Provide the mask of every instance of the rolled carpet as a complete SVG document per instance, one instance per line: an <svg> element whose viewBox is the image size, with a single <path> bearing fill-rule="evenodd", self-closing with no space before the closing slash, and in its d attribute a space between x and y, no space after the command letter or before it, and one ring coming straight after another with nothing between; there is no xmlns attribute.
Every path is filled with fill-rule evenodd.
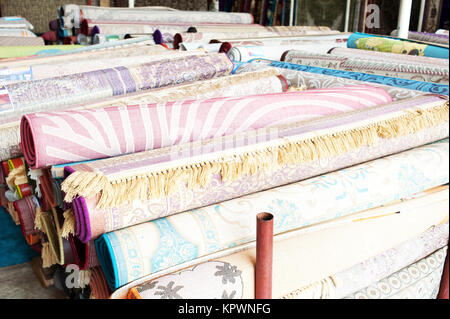
<svg viewBox="0 0 450 319"><path fill-rule="evenodd" d="M17 211L20 222L21 229L24 236L30 246L37 244L39 240L38 232L35 228L35 222L36 210L39 206L38 200L33 196L27 196L13 203L16 211Z"/></svg>
<svg viewBox="0 0 450 319"><path fill-rule="evenodd" d="M69 230L85 243L103 233L127 227L132 225L232 199L245 195L301 180L384 156L429 143L448 136L448 122L435 123L414 132L385 136L374 142L360 144L361 139L355 135L355 140L351 139L346 140L347 143L356 143L358 146L351 150L343 149L335 154L331 154L321 159L320 153L324 155L320 139L315 140L310 152L316 153L317 157L309 160L292 163L278 167L272 163L272 169L264 173L256 174L251 172L247 175L241 174L235 179L222 178L221 174L207 171L201 173L211 177L207 187L200 187L196 188L180 182L180 187L168 194L146 198L142 198L131 203L121 204L110 207L98 208L102 194L94 196L76 196L73 200L72 205L74 216L74 228ZM264 135L243 134L242 140L264 140ZM67 172L77 170L90 163L83 163L65 167ZM322 128L326 132L335 132L336 136L341 134L333 124ZM223 141L214 138L211 142L202 142L202 146L217 145ZM189 145L185 145L176 148L179 153L191 152ZM406 107L405 112L409 111L413 100L408 100L400 104ZM366 120L360 124L364 127L376 124ZM334 121L323 117L321 123L330 123ZM385 130L382 125L374 126L374 130ZM399 121L392 118L385 118L392 123ZM162 152L170 154L172 149L168 148ZM120 192L115 191L111 195L119 196ZM409 126L415 126L414 122L409 122ZM244 147L246 143L235 143ZM298 123L291 126L299 128ZM279 157L283 159L284 155L280 153ZM270 159L272 155L268 155L266 161ZM279 136L284 136L282 129ZM341 143L336 141L336 146Z"/></svg>
<svg viewBox="0 0 450 319"><path fill-rule="evenodd" d="M246 25L208 26L196 26L195 28L196 32L188 32L190 31L180 32L174 35L174 47L177 48L179 43L197 41L207 42L214 39L231 39L254 38L264 38L268 37L275 38L280 36L283 37L305 37L305 40L309 36L335 34L340 32L338 31L332 31L326 27L314 27L304 26L284 27L280 26L272 27L266 27L253 24L251 28Z"/></svg>
<svg viewBox="0 0 450 319"><path fill-rule="evenodd" d="M67 249L64 250L64 259L69 258L73 264L77 265L81 270L85 270L94 267L99 266L99 263L95 249L94 241L90 241L87 243L83 243L73 236L69 235L68 239L62 238L63 243L68 243Z"/></svg>
<svg viewBox="0 0 450 319"><path fill-rule="evenodd" d="M174 49L179 49L180 43L187 42L208 42L214 39L218 40L223 38L226 39L234 39L247 38L270 37L276 37L277 34L269 31L263 30L258 30L247 29L238 33L222 32L198 32L194 33L190 32L181 32L174 34L173 39L173 45Z"/></svg>
<svg viewBox="0 0 450 319"><path fill-rule="evenodd" d="M257 24L245 24L223 23L195 23L194 25L190 22L174 22L174 23L150 21L126 21L104 20L99 20L85 19L81 21L80 32L85 35L93 35L93 31L102 34L133 33L147 33L151 34L158 30L162 33L169 33L173 34L186 31L191 28L191 30L203 29L208 30L215 29L227 30L231 29L234 30L238 28L242 29L242 27L260 29L264 29L264 27ZM94 27L98 29L94 31Z"/></svg>
<svg viewBox="0 0 450 319"><path fill-rule="evenodd" d="M361 33L356 32L350 36L347 42L347 46L350 48L354 48L364 50L369 50L394 53L398 54L415 55L447 59L449 58L449 51L448 47L446 48L432 45L397 39Z"/></svg>
<svg viewBox="0 0 450 319"><path fill-rule="evenodd" d="M403 202L369 210L369 211L353 215L350 220L342 223L332 223L297 231L277 240L276 235L274 244L272 292L273 298L285 297L300 287L304 287L322 279L324 274L331 274L363 261L384 251L412 239L448 219L448 194L434 194L425 198L407 200ZM127 295L132 298L167 299L189 298L229 299L254 298L255 279L254 274L256 249L252 248L211 260L177 272L142 282L135 283ZM120 289L113 297L123 293L129 286ZM428 208L433 208L433 213L429 215ZM372 218L365 218L367 214L372 214ZM410 227L403 227L406 223Z"/></svg>
<svg viewBox="0 0 450 319"><path fill-rule="evenodd" d="M278 77L279 73L274 67L272 70L259 70L240 75L226 76L169 87L147 91L136 92L122 96L115 96L108 99L97 100L93 102L76 105L66 105L63 109L78 109L96 108L114 106L123 106L135 104L142 104L157 103L193 99L203 99L216 97L237 96L241 96L253 94L261 94L281 92L286 90L285 81ZM8 122L0 126L0 159L6 159L22 155L19 145L20 141L20 121L18 122Z"/></svg>
<svg viewBox="0 0 450 319"><path fill-rule="evenodd" d="M54 193L53 192L53 178L52 178L50 170L47 168L45 168L41 170L42 174L39 177L39 188L41 195L42 193L42 198L44 198L51 207L55 207L57 206Z"/></svg>
<svg viewBox="0 0 450 319"><path fill-rule="evenodd" d="M75 217L82 221L75 223L77 235L84 241L91 237L88 215L89 211L95 216L92 228L96 234L103 229L108 230L113 225L120 228L135 223L206 205L303 179L335 169L358 163L434 141L448 136L448 104L438 98L423 97L382 107L382 116L371 122L365 120L370 113L364 110L355 114L343 113L338 126L333 119L321 118L311 125L294 125L275 131L280 144L276 144L276 139L270 140L273 128L261 131L259 135L247 133L241 136L237 135L224 140L215 139L167 149L140 153L138 157L131 155L123 156L119 161L101 160L72 166L69 176L62 185L68 202L73 200ZM141 184L141 191L128 192L132 187L124 176L134 176ZM333 144L337 145L337 150L326 144L329 132L335 132ZM118 162L135 164L135 169L114 168ZM207 153L222 144L231 144L221 152ZM232 163L227 161L230 151L234 151ZM298 135L290 135L294 130L305 132ZM411 131L398 130L399 126L408 127ZM263 156L264 164L258 165L259 156ZM88 189L84 181L92 181ZM190 158L179 155L196 154ZM419 105L422 111L412 111ZM133 203L132 207L119 205ZM312 132L316 132L314 138L309 137ZM119 207L121 214L114 214ZM135 206L135 200L143 202ZM86 205L85 198L92 200ZM130 218L119 219L130 214ZM254 144L256 140L265 142ZM354 133L348 137L349 130ZM393 108L387 113L387 107ZM372 117L376 114L372 108Z"/></svg>
<svg viewBox="0 0 450 319"><path fill-rule="evenodd" d="M0 28L0 36L11 37L9 36L16 37L36 37L36 35L34 33L29 30L20 28Z"/></svg>
<svg viewBox="0 0 450 319"><path fill-rule="evenodd" d="M44 39L41 37L28 37L6 36L0 36L0 46L43 46L44 44Z"/></svg>
<svg viewBox="0 0 450 319"><path fill-rule="evenodd" d="M382 61L386 61L404 63L412 64L417 65L424 65L434 67L438 67L449 68L448 62L444 59L412 55L401 55L393 53L376 51L364 50L349 48L334 48L327 53L334 56L339 56L361 58L369 60Z"/></svg>
<svg viewBox="0 0 450 319"><path fill-rule="evenodd" d="M201 34L202 42L204 45L208 41L205 37L206 34L225 34L233 36L236 33L240 34L244 33L246 34L250 33L256 35L260 34L262 32L266 34L267 32L263 26L255 24L213 24L204 23L200 24L196 24L175 32L171 32L167 30L166 26L157 29L153 34L155 43L171 43L176 48L181 47L181 43L184 35L186 40L184 43L191 43L192 36L187 33L197 33ZM176 44L174 44L176 34L180 34L177 37Z"/></svg>
<svg viewBox="0 0 450 319"><path fill-rule="evenodd" d="M331 276L336 283L335 291L332 298L343 298L383 279L409 265L414 263L447 245L449 224L447 223L434 227L412 240L401 244L392 249L354 266L340 273Z"/></svg>
<svg viewBox="0 0 450 319"><path fill-rule="evenodd" d="M68 36L63 38L63 44L66 45L70 45L81 44L78 41L78 37L76 36Z"/></svg>
<svg viewBox="0 0 450 319"><path fill-rule="evenodd" d="M448 35L447 36L449 35L449 30L447 29L439 29L434 33L436 34Z"/></svg>
<svg viewBox="0 0 450 319"><path fill-rule="evenodd" d="M59 25L59 20L57 19L53 20L52 19L49 23L49 29L52 31L56 31L58 29Z"/></svg>
<svg viewBox="0 0 450 319"><path fill-rule="evenodd" d="M106 280L100 267L96 267L90 268L90 277L89 286L91 290L90 300L91 299L108 299L112 292L111 291L106 282Z"/></svg>
<svg viewBox="0 0 450 319"><path fill-rule="evenodd" d="M151 54L160 51L167 51L164 47L154 44L153 40L147 37L142 37L138 38L128 39L118 41L80 47L72 50L62 51L47 54L44 56L39 56L39 55L22 58L0 60L0 66L5 67L27 66L41 64L57 62L63 61L88 60L93 56L98 56L99 52L101 52L109 57L113 57L130 56L136 54ZM148 52L143 52L146 48Z"/></svg>
<svg viewBox="0 0 450 319"><path fill-rule="evenodd" d="M144 34L151 35L157 30L166 33L174 33L187 30L187 26L150 24L144 24L121 22L107 22L87 20L85 19L82 23L80 31L83 34L89 36L93 36L96 34L102 34L106 35L111 34Z"/></svg>
<svg viewBox="0 0 450 319"><path fill-rule="evenodd" d="M334 42L335 46L339 46L344 43L345 44L347 40L350 35L349 33L340 33L338 34L330 34L332 35L324 34L314 35L292 36L263 37L253 38L227 39L229 38L219 39L223 42L229 42L232 46L247 45L267 45L271 46L276 45L296 45L304 43L311 44L312 41L317 43L324 42Z"/></svg>
<svg viewBox="0 0 450 319"><path fill-rule="evenodd" d="M430 33L425 32L409 31L408 34L408 39L432 43L440 44L444 44L448 45L449 43L449 36L444 34ZM398 36L398 30L395 30L391 32L392 37L393 36Z"/></svg>
<svg viewBox="0 0 450 319"><path fill-rule="evenodd" d="M57 31L58 38L63 39L67 37L72 37L77 35L77 31L72 29L58 28Z"/></svg>
<svg viewBox="0 0 450 319"><path fill-rule="evenodd" d="M279 44L247 45L236 45L229 49L227 53L231 60L241 62L246 62L256 58L260 58L278 61L283 59L284 53L289 50L307 50L312 52L310 53L324 54L332 48L338 45L344 46L344 43L338 44L333 40L313 41L309 41L305 39L302 43L294 44L287 44L283 45Z"/></svg>
<svg viewBox="0 0 450 319"><path fill-rule="evenodd" d="M41 192L41 196L39 199L38 197L39 201L41 211L48 212L52 210L52 207L56 207L52 205L53 195L47 192ZM38 219L37 217L36 219Z"/></svg>
<svg viewBox="0 0 450 319"><path fill-rule="evenodd" d="M169 23L196 23L200 22L215 23L228 23L253 24L253 16L247 13L200 11L166 10L156 9L152 7L124 8L120 8L100 7L70 4L63 6L63 13L62 17L64 22L64 27L69 28L75 27L79 28L83 19L121 21L147 21Z"/></svg>
<svg viewBox="0 0 450 319"><path fill-rule="evenodd" d="M322 117L315 112L315 119L290 125L279 125L224 137L218 140L203 140L180 146L125 155L111 159L104 159L73 166L76 171L62 182L62 189L66 193L65 200L70 203L75 196L93 197L102 194L97 208L112 207L138 199L144 201L175 193L182 185L193 190L209 186L213 180L211 176L218 174L225 181L235 181L244 175L252 176L272 173L273 168L281 168L287 165L296 165L357 150L362 147L377 145L381 140L405 136L425 129L448 124L448 101L440 96L424 96L413 99L364 108L350 112L335 111L333 117ZM304 120L312 115L300 112L297 117L289 121ZM334 132L332 145L328 145L330 139L329 132ZM137 187L136 191L128 192L129 187ZM131 185L130 175L136 179ZM414 108L420 105L420 110Z"/></svg>
<svg viewBox="0 0 450 319"><path fill-rule="evenodd" d="M104 34L152 34L158 30L162 33L170 34L173 35L178 32L185 32L191 27L197 30L209 31L234 32L238 30L242 31L244 29L261 30L265 31L264 27L257 24L241 24L219 23L198 23L193 26L193 24L189 22L183 22L171 23L163 22L141 21L125 21L103 20L97 20L85 19L81 22L80 33L85 35ZM162 43L160 42L154 41L157 43Z"/></svg>
<svg viewBox="0 0 450 319"><path fill-rule="evenodd" d="M139 55L139 50L136 50L134 56L118 57L105 56L102 54L97 54L97 56L93 56L87 60L80 61L75 59L67 61L38 64L30 66L31 76L21 81L48 79L80 73L80 63L83 63L83 73L117 67L126 67L158 61L162 60L179 58L197 55L203 55L206 53L199 51L186 52L169 50L160 51L158 50L151 54L144 53ZM21 82L20 78L15 77L15 81L11 79L8 83L14 83ZM7 68L13 72L14 72L14 68Z"/></svg>
<svg viewBox="0 0 450 319"><path fill-rule="evenodd" d="M30 167L35 168L64 163L115 156L122 154L133 153L252 130L277 124L287 123L302 118L306 119L333 114L342 111L352 110L393 101L384 90L364 85L331 89L323 89L298 92L279 93L233 98L220 98L196 101L172 102L163 104L133 105L124 108L114 107L110 108L23 115L21 126L21 138L24 155ZM85 134L87 122L90 127L88 135ZM45 146L41 141L46 140Z"/></svg>
<svg viewBox="0 0 450 319"><path fill-rule="evenodd" d="M261 212L271 212L274 216L274 235L321 222L330 220L384 204L448 182L448 139L443 141L400 153L300 182L213 205L115 231L100 236L95 242L98 258L110 287L115 289L141 277L232 247L255 241L255 214Z"/></svg>
<svg viewBox="0 0 450 319"><path fill-rule="evenodd" d="M47 41L48 42L57 42L58 38L57 36L57 32L55 31L48 31L41 35L43 40Z"/></svg>
<svg viewBox="0 0 450 319"><path fill-rule="evenodd" d="M189 100L200 100L221 97L234 97L250 95L258 95L272 93L280 93L287 90L286 84L284 79L280 77L277 69L274 68L270 69L263 69L202 81L154 90L147 92L130 94L123 97L116 97L80 106L73 109L96 108L115 106L124 106L138 104L160 103ZM53 165L51 169L53 178L63 178L63 174L64 166L71 165L80 164L80 162L74 162L70 163Z"/></svg>
<svg viewBox="0 0 450 319"><path fill-rule="evenodd" d="M374 284L412 264L417 262L438 250L447 246L449 235L449 225L447 221L429 229L418 236L402 243L370 258L360 262L347 269L300 288L283 297L285 298L296 299L312 298L317 299L340 299L352 294L370 285ZM429 191L434 192L442 190L444 188L448 189L448 186L440 186ZM414 197L425 195L428 191Z"/></svg>
<svg viewBox="0 0 450 319"><path fill-rule="evenodd" d="M187 31L178 33L174 35L174 47L176 50L181 42L208 42L212 40L222 40L226 41L234 39L239 42L242 39L251 39L258 40L264 38L275 42L280 41L279 37L286 37L287 40L296 38L306 40L325 40L338 38L344 36L338 31L331 31L329 28L323 27L323 30L317 29L312 29L316 27L301 26L287 27L280 26L257 28L249 28L245 26L240 27L235 27L235 32L230 28L227 29L219 27L215 28L208 27L202 28L203 27L196 28L197 32L193 33Z"/></svg>
<svg viewBox="0 0 450 319"><path fill-rule="evenodd" d="M149 44L147 40L134 43L128 43L129 39L109 43L106 44L86 46L80 49L65 51L61 51L59 55L53 54L52 55L27 57L26 59L18 59L14 60L8 59L7 62L0 60L0 67L13 69L17 67L28 67L43 64L48 64L66 62L76 62L88 61L91 59L97 59L101 56L106 56L109 58L128 57L134 55L151 55L167 51L167 49L159 45Z"/></svg>
<svg viewBox="0 0 450 319"><path fill-rule="evenodd" d="M125 39L126 35L127 34L109 34L103 35L99 34L95 34L93 37L89 37L81 35L78 35L79 39L79 41L85 41L88 43L92 44L96 44L108 42L122 40L120 39Z"/></svg>
<svg viewBox="0 0 450 319"><path fill-rule="evenodd" d="M335 30L331 30L331 28L326 26L266 26L265 28L270 31L274 32L281 36L292 36L311 35L334 34L338 34L342 32Z"/></svg>
<svg viewBox="0 0 450 319"><path fill-rule="evenodd" d="M27 169L24 163L22 158L17 158L12 160L8 160L9 172L7 177L5 181L9 189L5 193L5 195L8 199L8 201L13 202L26 196L31 195L32 191L27 174Z"/></svg>
<svg viewBox="0 0 450 319"><path fill-rule="evenodd" d="M369 60L362 58L350 58L338 56L332 56L328 54L318 54L302 50L291 49L283 53L281 60L289 63L313 66L322 67L332 69L352 71L406 79L444 84L449 84L449 71L448 67L428 66L409 64L404 62L378 61Z"/></svg>
<svg viewBox="0 0 450 319"><path fill-rule="evenodd" d="M318 74L323 74L355 80L363 81L369 83L376 83L413 90L429 93L443 94L449 96L449 89L448 85L435 83L403 79L378 75L355 72L340 70L335 70L303 65L284 62L266 60L256 60L252 62L264 63L271 66L313 73Z"/></svg>
<svg viewBox="0 0 450 319"><path fill-rule="evenodd" d="M399 271L352 294L345 297L345 299L436 299L441 281L445 259L447 253L448 247L444 247L415 263Z"/></svg>
<svg viewBox="0 0 450 319"><path fill-rule="evenodd" d="M223 52L225 51L220 51L221 46L222 48L222 43L210 43L206 44L202 42L192 42L190 43L180 43L180 47L179 50L184 51L196 50L201 49L207 52Z"/></svg>
<svg viewBox="0 0 450 319"><path fill-rule="evenodd" d="M32 24L24 18L23 18L19 16L3 16L5 17L0 17L0 29L11 29L9 28L16 29L30 29L30 30L34 28Z"/></svg>
<svg viewBox="0 0 450 319"><path fill-rule="evenodd" d="M295 37L293 36L332 34L339 33L339 31L332 31L329 27L313 26L263 26L259 24L228 24L224 25L202 24L196 24L191 27L195 28L196 32L203 33L201 32L209 33L220 32L218 33L229 32L237 33L246 32L250 30L255 31L259 31L267 33L269 32L274 33L274 35Z"/></svg>
<svg viewBox="0 0 450 319"><path fill-rule="evenodd" d="M366 83L362 81L339 77L331 75L311 73L298 70L282 68L278 68L266 66L262 66L256 63L246 63L241 65L236 69L235 74L244 74L250 72L254 72L258 70L274 69L285 78L290 88L309 88L307 89L315 88L338 87L349 85L360 85ZM394 101L415 97L423 94L420 91L412 90L376 83L370 83L371 86L382 88L387 91Z"/></svg>

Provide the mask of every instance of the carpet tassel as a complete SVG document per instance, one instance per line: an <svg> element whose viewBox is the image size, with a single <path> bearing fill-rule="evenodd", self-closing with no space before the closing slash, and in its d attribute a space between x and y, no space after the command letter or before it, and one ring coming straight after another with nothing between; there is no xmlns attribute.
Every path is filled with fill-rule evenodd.
<svg viewBox="0 0 450 319"><path fill-rule="evenodd" d="M49 243L48 242L44 242L42 245L42 249L41 256L43 262L42 266L45 268L51 267L53 265L57 264L57 260L52 251Z"/></svg>
<svg viewBox="0 0 450 319"><path fill-rule="evenodd" d="M42 215L42 211L40 207L37 207L36 210L35 214L35 218L34 223L35 221L35 229L42 231L43 231L42 223L41 219Z"/></svg>
<svg viewBox="0 0 450 319"><path fill-rule="evenodd" d="M75 219L74 214L72 209L68 209L63 213L64 221L61 231L61 237L67 239L69 236L69 234L74 234L75 232Z"/></svg>

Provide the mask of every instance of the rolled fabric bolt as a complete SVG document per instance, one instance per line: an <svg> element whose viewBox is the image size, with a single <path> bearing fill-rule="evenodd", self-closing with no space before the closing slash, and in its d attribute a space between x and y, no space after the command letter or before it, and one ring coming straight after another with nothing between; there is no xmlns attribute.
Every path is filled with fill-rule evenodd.
<svg viewBox="0 0 450 319"><path fill-rule="evenodd" d="M273 215L269 213L261 213L257 215L256 255L255 284L255 299L272 299L272 281L273 247Z"/></svg>

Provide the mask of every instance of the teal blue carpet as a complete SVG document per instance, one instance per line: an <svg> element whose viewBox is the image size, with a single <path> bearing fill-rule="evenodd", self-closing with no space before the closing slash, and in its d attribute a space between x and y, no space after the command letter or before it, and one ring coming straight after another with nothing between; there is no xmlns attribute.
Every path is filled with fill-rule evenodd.
<svg viewBox="0 0 450 319"><path fill-rule="evenodd" d="M0 267L4 267L27 262L39 254L30 247L23 236L20 226L16 226L10 215L0 206Z"/></svg>

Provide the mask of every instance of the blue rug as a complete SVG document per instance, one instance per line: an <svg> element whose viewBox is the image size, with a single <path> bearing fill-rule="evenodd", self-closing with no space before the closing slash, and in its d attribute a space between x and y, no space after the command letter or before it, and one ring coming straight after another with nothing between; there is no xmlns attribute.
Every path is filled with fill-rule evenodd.
<svg viewBox="0 0 450 319"><path fill-rule="evenodd" d="M23 236L20 226L16 226L10 215L0 206L0 267L4 267L27 262L39 254L30 247Z"/></svg>

